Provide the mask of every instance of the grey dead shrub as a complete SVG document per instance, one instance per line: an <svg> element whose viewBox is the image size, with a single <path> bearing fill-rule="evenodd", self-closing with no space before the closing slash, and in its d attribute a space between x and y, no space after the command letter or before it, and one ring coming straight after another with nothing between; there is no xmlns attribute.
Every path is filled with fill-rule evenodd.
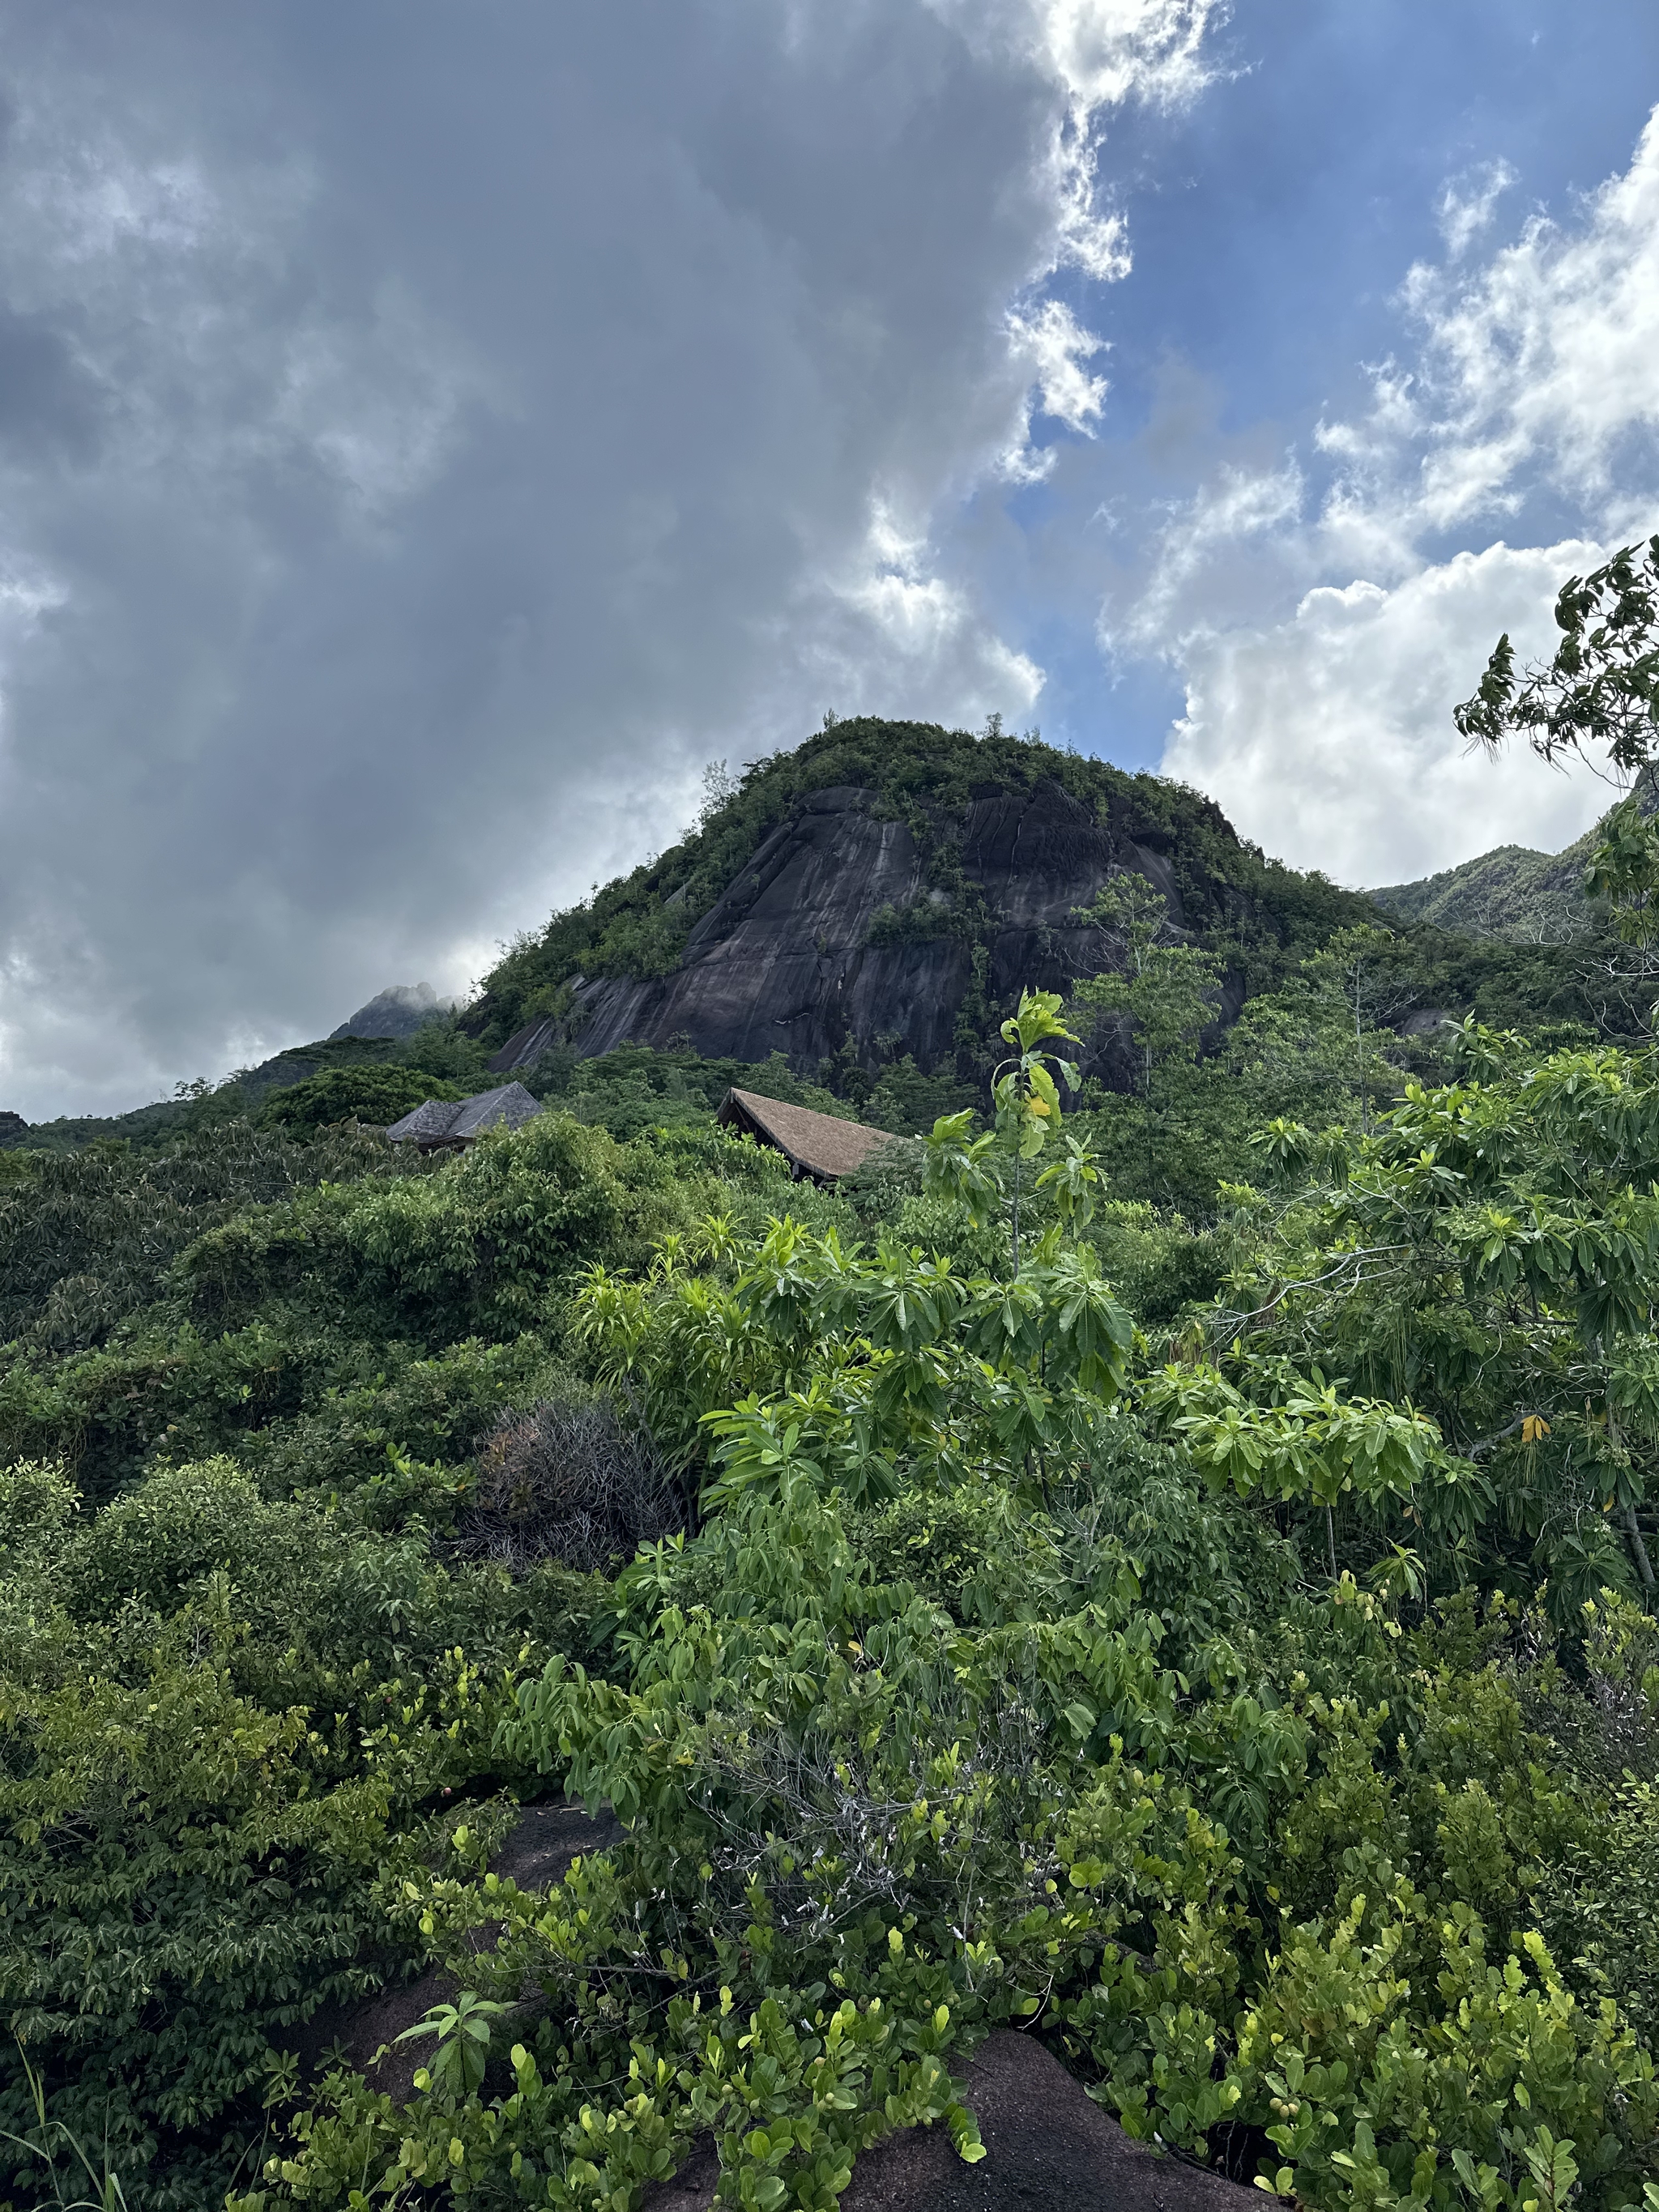
<svg viewBox="0 0 1659 2212"><path fill-rule="evenodd" d="M684 1503L674 1481L647 1434L623 1426L608 1401L550 1401L504 1416L477 1450L474 1495L458 1528L453 1550L460 1556L498 1562L516 1576L548 1559L586 1571L599 1569L684 1526Z"/></svg>

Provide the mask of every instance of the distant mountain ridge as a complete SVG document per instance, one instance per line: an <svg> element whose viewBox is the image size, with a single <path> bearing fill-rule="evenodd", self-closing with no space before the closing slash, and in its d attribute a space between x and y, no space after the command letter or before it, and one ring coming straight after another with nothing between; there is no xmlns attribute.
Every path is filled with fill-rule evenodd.
<svg viewBox="0 0 1659 2212"><path fill-rule="evenodd" d="M1606 833L1607 815L1567 847L1553 854L1510 844L1501 846L1446 871L1414 881L1372 890L1368 894L1391 918L1407 924L1424 923L1462 934L1522 944L1564 943L1595 928L1603 909L1584 892L1583 880L1591 856ZM1659 788L1646 776L1634 788L1644 814L1659 809Z"/></svg>
<svg viewBox="0 0 1659 2212"><path fill-rule="evenodd" d="M424 981L414 985L390 985L377 994L329 1035L331 1042L353 1036L367 1039L410 1036L432 1022L444 1020L457 1011L458 1001L439 998L429 983Z"/></svg>
<svg viewBox="0 0 1659 2212"><path fill-rule="evenodd" d="M1599 836L1598 828L1554 855L1514 845L1501 846L1453 868L1417 881L1374 889L1368 895L1392 918L1405 923L1428 923L1452 932L1520 943L1562 941L1589 926L1591 907L1582 889L1584 869Z"/></svg>

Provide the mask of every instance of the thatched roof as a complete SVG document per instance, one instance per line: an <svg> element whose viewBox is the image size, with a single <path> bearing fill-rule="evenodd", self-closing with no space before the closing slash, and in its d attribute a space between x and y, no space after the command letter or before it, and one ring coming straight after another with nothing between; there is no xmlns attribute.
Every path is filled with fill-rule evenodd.
<svg viewBox="0 0 1659 2212"><path fill-rule="evenodd" d="M855 1170L875 1148L891 1140L890 1133L734 1088L727 1092L715 1116L719 1123L745 1132L788 1158L797 1180L805 1176L821 1182L831 1182Z"/></svg>
<svg viewBox="0 0 1659 2212"><path fill-rule="evenodd" d="M521 1085L515 1081L461 1101L428 1100L387 1128L387 1138L393 1142L412 1142L423 1151L465 1146L486 1128L502 1126L516 1129L541 1111L540 1103Z"/></svg>

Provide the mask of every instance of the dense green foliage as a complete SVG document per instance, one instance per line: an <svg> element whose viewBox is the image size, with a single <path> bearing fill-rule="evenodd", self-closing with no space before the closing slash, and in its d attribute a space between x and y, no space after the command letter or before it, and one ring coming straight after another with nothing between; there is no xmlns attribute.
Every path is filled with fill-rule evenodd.
<svg viewBox="0 0 1659 2212"><path fill-rule="evenodd" d="M991 2021L1026 2021L1048 2034L1133 2131L1252 2166L1310 2203L1637 2202L1659 2158L1643 1914L1600 1920L1595 1898L1645 1887L1659 1628L1604 1585L1562 1626L1505 1594L1512 1529L1471 1462L1419 1409L1331 1382L1287 1349L1159 1361L1208 1317L1201 1308L1155 1349L1103 1282L1092 1245L1052 1224L1020 1271L969 1274L890 1243L862 1258L827 1233L780 1221L757 1246L714 1218L661 1243L644 1271L589 1270L572 1330L601 1376L629 1381L667 1449L702 1473L703 1532L646 1552L615 1585L604 1665L556 1656L519 1690L502 1744L621 1812L632 1838L547 1902L449 1872L406 1883L407 1906L509 2015L510 2070L468 2087L436 2079L411 2116L338 2075L269 2164L252 2204L343 2203L352 2180L576 2206L621 2201L714 2129L736 2203L828 2205L873 2129L938 2117L975 2148L948 2066ZM1431 1109L1516 1127L1516 1158L1547 1153L1589 1191L1607 1191L1607 1127L1574 1152L1557 1063L1406 1101L1358 1143L1384 1171ZM1547 1331L1627 1327L1592 1287L1616 1241L1595 1231L1551 1273ZM1636 1097L1612 1119L1652 1153L1643 1070L1582 1054L1583 1079L1622 1078ZM548 2014L510 2018L526 1982L546 1992ZM1261 1262L1243 1199L1239 1278ZM470 1957L467 1930L502 1923L493 1953Z"/></svg>
<svg viewBox="0 0 1659 2212"><path fill-rule="evenodd" d="M1373 890L1370 896L1397 926L1428 921L1442 930L1522 944L1553 943L1589 933L1598 918L1583 888L1583 870L1599 838L1594 828L1573 845L1555 854L1507 844L1424 879Z"/></svg>
<svg viewBox="0 0 1659 2212"><path fill-rule="evenodd" d="M688 1049L663 1051L627 1045L593 1059L580 1059L572 1047L555 1048L522 1073L529 1088L555 1108L625 1140L651 1128L707 1128L728 1090L735 1087L848 1118L853 1109L828 1090L796 1074L781 1052L762 1062L705 1058Z"/></svg>
<svg viewBox="0 0 1659 2212"><path fill-rule="evenodd" d="M1255 990L1231 1028L1213 1024L1222 957L1180 938L1139 879L1109 884L1099 914L1120 960L1071 1005L1029 992L987 1039L974 1085L900 1060L802 1072L629 1049L531 1072L550 1109L450 1159L407 1158L362 1125L372 1101L482 1088L483 1043L448 1025L254 1099L205 1091L143 1141L0 1154L0 1987L15 2045L0 2063L0 2199L40 2203L48 2140L106 2154L134 2209L477 2203L623 2212L712 2131L729 2204L829 2212L861 2150L893 2126L938 2123L975 2157L963 2063L993 2025L1042 2036L1127 2130L1321 2208L1635 2208L1659 2197L1659 1628L1651 1583L1659 1484L1659 1054L1572 982L1560 950L1396 938L1216 835L1206 867L1277 917ZM996 744L848 724L825 732L801 775L874 782L895 808L955 804ZM831 1193L711 1122L732 1083L901 1132ZM434 2016L409 2105L328 2056L362 1997L439 1964L463 1985ZM625 1839L533 1893L488 1870L519 1801L564 1789L616 1808ZM587 912L508 963L501 1020L648 904ZM1641 950L1659 846L1632 821L1599 858L1613 924ZM1075 1039L1115 1024L1134 1052L1132 1091L1080 1082ZM720 812L648 890L719 878ZM1074 763L1097 799L1182 809L1178 794ZM789 778L775 763L734 800L750 842ZM1483 1016L1402 1036L1401 1011L1474 999Z"/></svg>
<svg viewBox="0 0 1659 2212"><path fill-rule="evenodd" d="M264 1105L259 1116L264 1125L296 1132L314 1130L349 1120L384 1128L428 1099L459 1099L464 1094L453 1084L406 1066L386 1064L326 1071L278 1091Z"/></svg>
<svg viewBox="0 0 1659 2212"><path fill-rule="evenodd" d="M1659 1777L1659 1628L1644 1616L1639 1535L1659 1435L1646 1395L1659 1076L1605 1047L1545 1054L1469 1028L1442 1084L1414 1082L1362 1012L1372 936L1347 937L1255 1006L1215 1087L1233 1106L1212 1142L1250 1165L1194 1232L1103 1165L1132 1117L1160 1114L1177 1158L1211 1078L1176 1034L1139 1097L1097 1103L1047 1135L1062 1093L1042 1008L1012 1036L1006 1128L878 1156L842 1194L789 1188L781 1162L689 1123L632 1139L556 1114L443 1164L409 1162L350 1129L295 1139L228 1123L162 1152L10 1156L4 1243L17 1335L0 1373L8 1485L0 1587L7 2007L60 2123L111 2148L135 2203L196 2204L233 2181L248 2206L346 2203L351 2190L581 2206L621 2201L712 2127L738 2203L827 2206L862 2145L894 2123L939 2121L977 2148L956 2076L976 2035L1003 2021L1045 2034L1131 2130L1272 2178L1311 2203L1638 2201L1656 2161L1650 1791ZM646 1422L701 1521L607 1580L547 1558L510 1571L467 1553L474 1448L504 1412L600 1389ZM309 2089L290 2055L306 2021L435 1956L455 1958L473 1992L406 2111L341 2072ZM544 1900L483 1872L507 1800L553 1781L615 1804L630 1836ZM18 2064L3 2124L30 2134L29 2081ZM1024 1247L1015 1274L1007 1218L1019 1173Z"/></svg>
<svg viewBox="0 0 1659 2212"><path fill-rule="evenodd" d="M1622 547L1605 566L1584 577L1570 577L1559 592L1554 614L1561 641L1550 661L1530 665L1517 681L1510 636L1500 637L1475 695L1455 710L1456 726L1466 739L1496 751L1511 736L1522 733L1545 760L1601 755L1620 778L1633 778L1654 762L1659 724L1659 536L1641 545Z"/></svg>
<svg viewBox="0 0 1659 2212"><path fill-rule="evenodd" d="M442 1164L413 1159L350 1127L295 1139L233 1120L154 1152L11 1152L0 1165L0 1294L12 1340L0 1354L5 1546L0 1562L1 1975L9 2018L47 2085L53 2119L111 2148L132 2202L188 2206L215 2201L258 2135L274 2056L318 2008L410 1970L422 1946L386 1903L388 1882L447 1850L448 1804L531 1778L494 1741L511 1686L552 1650L585 1650L605 1585L549 1558L515 1575L473 1557L465 1538L473 1447L512 1408L584 1395L561 1357L562 1306L582 1267L601 1255L623 1264L712 1205L754 1228L790 1189L782 1163L705 1130L618 1146L604 1131L551 1116ZM27 2133L28 2081L12 2064L0 2124Z"/></svg>

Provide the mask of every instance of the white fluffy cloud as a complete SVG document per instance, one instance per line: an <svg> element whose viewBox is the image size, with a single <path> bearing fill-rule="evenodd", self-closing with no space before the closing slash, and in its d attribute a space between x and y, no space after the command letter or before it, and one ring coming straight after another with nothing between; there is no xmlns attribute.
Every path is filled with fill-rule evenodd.
<svg viewBox="0 0 1659 2212"><path fill-rule="evenodd" d="M1522 471L1542 471L1564 496L1607 514L1615 529L1652 511L1653 453L1632 449L1632 436L1659 426L1659 111L1646 126L1629 171L1606 182L1570 227L1534 217L1517 242L1467 282L1428 266L1412 271L1405 299L1425 331L1423 390L1401 427L1422 441L1422 514L1431 526L1454 526L1484 513L1514 507ZM1637 464L1642 488L1613 483L1626 461Z"/></svg>
<svg viewBox="0 0 1659 2212"><path fill-rule="evenodd" d="M1559 847L1609 803L1607 787L1589 774L1556 775L1520 751L1496 764L1463 756L1450 709L1471 691L1501 629L1533 652L1548 646L1550 605L1564 578L1659 520L1659 114L1655 114L1626 172L1605 183L1569 220L1531 220L1517 240L1475 266L1467 258L1510 179L1494 173L1449 193L1441 211L1452 260L1411 270L1401 301L1419 336L1414 359L1376 372L1372 409L1359 422L1325 423L1316 444L1333 474L1315 501L1297 465L1221 475L1165 531L1145 595L1117 626L1117 641L1145 650L1156 641L1185 674L1188 702L1165 752L1165 770L1212 792L1245 831L1274 851L1351 882L1380 883L1430 872L1504 841ZM1537 520L1555 526L1528 543Z"/></svg>
<svg viewBox="0 0 1659 2212"><path fill-rule="evenodd" d="M1009 332L1016 357L1028 359L1034 376L1035 396L1043 410L1079 434L1091 435L1101 413L1108 390L1105 378L1091 374L1085 364L1104 349L1103 341L1080 325L1066 303L1050 299L1029 311L1011 310L1008 318Z"/></svg>
<svg viewBox="0 0 1659 2212"><path fill-rule="evenodd" d="M1441 231L1449 255L1455 261L1489 228L1502 196L1517 181L1517 173L1508 162L1500 159L1483 164L1462 176L1447 183L1436 210Z"/></svg>
<svg viewBox="0 0 1659 2212"><path fill-rule="evenodd" d="M1595 562L1599 548L1573 541L1518 551L1501 544L1425 568L1389 589L1363 580L1308 591L1288 623L1207 633L1187 647L1188 711L1171 739L1167 770L1212 792L1237 824L1270 850L1356 885L1409 879L1507 842L1552 849L1612 800L1607 787L1583 775L1568 778L1523 750L1497 766L1448 736L1447 703L1474 689L1471 659L1507 627L1522 641L1542 645L1551 602L1564 574Z"/></svg>

